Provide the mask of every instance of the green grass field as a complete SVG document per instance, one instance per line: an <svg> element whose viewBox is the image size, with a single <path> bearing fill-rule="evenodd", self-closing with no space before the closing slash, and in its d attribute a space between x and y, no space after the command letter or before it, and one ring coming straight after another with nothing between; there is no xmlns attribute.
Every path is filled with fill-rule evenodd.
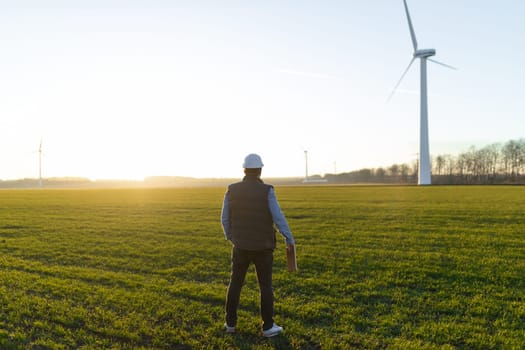
<svg viewBox="0 0 525 350"><path fill-rule="evenodd" d="M525 187L327 187L278 187L275 191L297 241L299 273L286 273L285 246L280 238L275 255L274 278L276 322L285 327L285 334L265 340L260 332L259 299L253 268L249 273L242 293L237 335L223 334L224 299L229 276L230 246L223 238L219 215L225 188L187 189L82 190L0 190L0 349L188 349L192 348L291 349L517 349L525 347Z"/></svg>

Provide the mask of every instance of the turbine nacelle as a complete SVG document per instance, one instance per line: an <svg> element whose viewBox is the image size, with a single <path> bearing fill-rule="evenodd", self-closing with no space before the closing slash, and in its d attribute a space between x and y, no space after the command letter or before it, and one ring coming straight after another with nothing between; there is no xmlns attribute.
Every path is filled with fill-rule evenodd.
<svg viewBox="0 0 525 350"><path fill-rule="evenodd" d="M437 55L436 54L436 50L434 49L424 49L420 50L416 50L413 54L414 57L417 58L426 58Z"/></svg>

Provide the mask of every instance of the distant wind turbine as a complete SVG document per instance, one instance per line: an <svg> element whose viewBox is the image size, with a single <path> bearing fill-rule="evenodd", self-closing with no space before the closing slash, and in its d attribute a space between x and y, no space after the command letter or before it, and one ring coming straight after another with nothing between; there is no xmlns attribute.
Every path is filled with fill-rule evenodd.
<svg viewBox="0 0 525 350"><path fill-rule="evenodd" d="M324 183L328 181L325 179L311 179L309 178L308 167L308 151L306 150L304 150L305 160L305 179L301 182L306 183Z"/></svg>
<svg viewBox="0 0 525 350"><path fill-rule="evenodd" d="M427 87L427 60L455 70L456 68L429 58L437 53L435 49L418 49L418 44L410 16L406 0L403 0L409 28L412 42L414 49L413 56L409 64L400 78L389 97L390 99L398 87L416 58L420 58L420 143L419 160L418 185L430 185L431 183L430 158L428 128L428 110Z"/></svg>
<svg viewBox="0 0 525 350"><path fill-rule="evenodd" d="M308 182L308 151L306 150L304 150L305 158L305 177L304 182Z"/></svg>
<svg viewBox="0 0 525 350"><path fill-rule="evenodd" d="M37 151L39 155L39 187L42 187L42 138L41 138L38 151Z"/></svg>
<svg viewBox="0 0 525 350"><path fill-rule="evenodd" d="M39 187L42 187L42 139L41 139L39 147L39 182Z"/></svg>

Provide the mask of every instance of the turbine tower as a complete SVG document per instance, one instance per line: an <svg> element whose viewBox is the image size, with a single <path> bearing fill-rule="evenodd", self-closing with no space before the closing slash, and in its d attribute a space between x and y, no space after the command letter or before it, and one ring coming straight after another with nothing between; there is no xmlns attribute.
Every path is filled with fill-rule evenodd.
<svg viewBox="0 0 525 350"><path fill-rule="evenodd" d="M431 179L430 154L429 147L428 124L428 110L427 87L427 60L452 69L455 68L430 58L436 54L436 49L418 49L418 45L408 8L406 0L403 0L412 42L414 50L412 59L394 88L389 98L393 95L416 58L420 58L420 124L419 147L419 158L418 185L431 185Z"/></svg>
<svg viewBox="0 0 525 350"><path fill-rule="evenodd" d="M39 154L39 187L42 187L42 139L41 139L38 152Z"/></svg>
<svg viewBox="0 0 525 350"><path fill-rule="evenodd" d="M304 151L305 157L305 177L304 182L308 182L308 151L306 150Z"/></svg>

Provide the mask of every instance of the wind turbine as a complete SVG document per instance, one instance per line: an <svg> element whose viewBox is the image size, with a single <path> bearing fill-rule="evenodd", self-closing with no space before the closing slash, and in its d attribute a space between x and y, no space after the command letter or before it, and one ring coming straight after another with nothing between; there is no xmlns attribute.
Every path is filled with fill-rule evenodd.
<svg viewBox="0 0 525 350"><path fill-rule="evenodd" d="M428 128L428 110L427 87L427 60L455 70L456 68L429 58L436 55L436 49L418 49L418 45L408 8L406 0L403 0L409 28L412 42L414 50L412 59L394 88L389 98L390 99L398 87L416 58L420 58L420 139L418 181L418 185L431 185L430 158Z"/></svg>
<svg viewBox="0 0 525 350"><path fill-rule="evenodd" d="M301 182L306 183L325 183L328 181L325 179L311 179L309 178L308 167L308 151L306 150L304 150L305 160L305 177L303 181Z"/></svg>

